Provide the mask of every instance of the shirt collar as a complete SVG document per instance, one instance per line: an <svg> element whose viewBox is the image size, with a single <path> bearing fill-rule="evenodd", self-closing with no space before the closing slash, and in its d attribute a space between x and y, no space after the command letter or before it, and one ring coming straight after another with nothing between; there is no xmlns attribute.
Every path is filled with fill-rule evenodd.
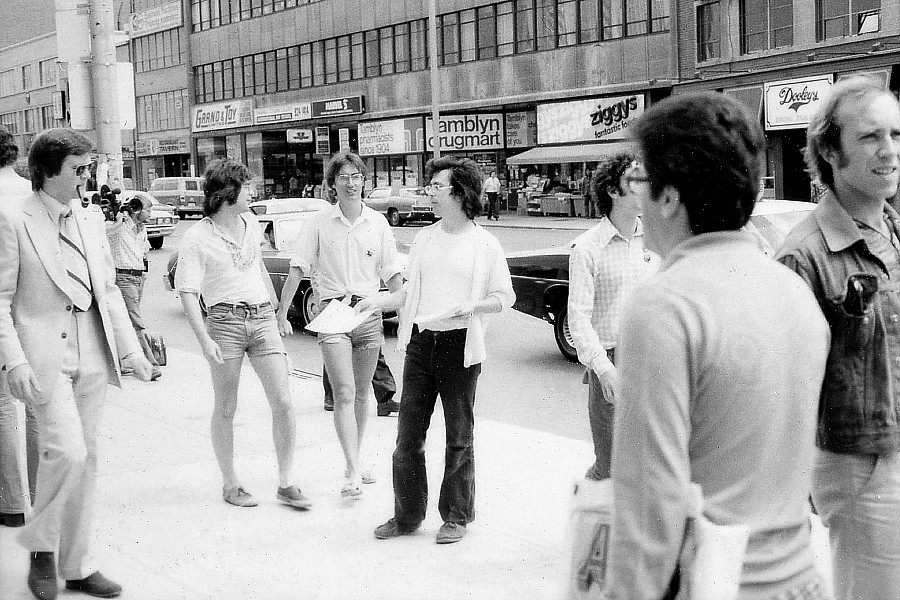
<svg viewBox="0 0 900 600"><path fill-rule="evenodd" d="M823 234L824 239L830 252L838 252L846 249L864 239L856 223L847 211L838 201L830 189L819 203L814 212L817 223ZM885 201L883 211L892 221L900 221L900 215Z"/></svg>
<svg viewBox="0 0 900 600"><path fill-rule="evenodd" d="M346 223L348 226L352 227L355 225L349 221L345 216L340 207L339 202L335 202L328 210L330 211L328 214L330 219L339 219ZM363 203L362 209L358 222L361 222L369 219L370 215L367 206Z"/></svg>
<svg viewBox="0 0 900 600"><path fill-rule="evenodd" d="M602 247L608 245L614 238L618 237L623 240L625 239L618 230L611 222L608 216L602 218L600 222L594 228L595 241ZM636 238L643 236L643 225L641 219L638 217L634 237Z"/></svg>
<svg viewBox="0 0 900 600"><path fill-rule="evenodd" d="M676 263L698 252L713 248L718 250L731 249L736 249L760 253L759 245L753 235L743 230L729 230L693 235L681 242L671 250L662 263L660 270L667 269Z"/></svg>
<svg viewBox="0 0 900 600"><path fill-rule="evenodd" d="M42 190L38 190L38 194L49 215L54 222L58 222L62 218L70 214L73 209L73 202L71 201L65 204L61 203L51 196Z"/></svg>

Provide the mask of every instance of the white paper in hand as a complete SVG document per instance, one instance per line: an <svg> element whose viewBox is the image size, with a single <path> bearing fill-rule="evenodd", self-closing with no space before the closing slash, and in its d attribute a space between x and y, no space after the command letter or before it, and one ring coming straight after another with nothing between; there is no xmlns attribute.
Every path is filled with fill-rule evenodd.
<svg viewBox="0 0 900 600"><path fill-rule="evenodd" d="M311 321L305 328L317 333L329 334L336 333L347 333L351 331L373 314L372 310L363 311L359 313L349 306L339 301L330 301L318 316Z"/></svg>

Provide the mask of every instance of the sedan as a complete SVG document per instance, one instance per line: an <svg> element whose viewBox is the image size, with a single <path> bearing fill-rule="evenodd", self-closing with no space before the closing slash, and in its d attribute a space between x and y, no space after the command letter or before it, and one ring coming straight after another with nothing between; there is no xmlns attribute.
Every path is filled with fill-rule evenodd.
<svg viewBox="0 0 900 600"><path fill-rule="evenodd" d="M569 328L567 311L569 268L569 256L575 240L569 244L542 250L534 250L512 253L507 255L516 297L514 309L547 321L553 325L555 341L562 355L570 361L577 362L577 354ZM804 219L816 207L813 203L778 200L758 201L746 229L757 236L761 249L773 256L792 228Z"/></svg>
<svg viewBox="0 0 900 600"><path fill-rule="evenodd" d="M433 211L431 198L426 193L424 188L414 187L399 188L396 192L387 187L380 187L372 190L364 200L365 204L374 210L383 213L391 226L402 226L405 222L423 221L434 222L438 219Z"/></svg>
<svg viewBox="0 0 900 600"><path fill-rule="evenodd" d="M290 268L291 249L296 247L305 231L306 223L319 212L323 206L319 205L317 210L286 212L276 212L257 215L263 235L262 250L262 258L269 273L276 293L279 299ZM288 313L288 319L302 327L308 324L318 313L317 301L309 278L305 276L301 282ZM165 277L166 289L173 290L178 258L178 253L174 252L169 260ZM409 246L398 243L398 249L401 253L402 264L404 265ZM387 319L396 315L386 315ZM326 207L331 205L325 202Z"/></svg>

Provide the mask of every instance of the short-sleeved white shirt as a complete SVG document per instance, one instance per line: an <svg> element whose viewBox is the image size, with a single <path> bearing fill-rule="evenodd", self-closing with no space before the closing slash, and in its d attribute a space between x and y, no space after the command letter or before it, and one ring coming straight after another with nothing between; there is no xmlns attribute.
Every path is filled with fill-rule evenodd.
<svg viewBox="0 0 900 600"><path fill-rule="evenodd" d="M200 293L208 307L222 302L259 304L268 301L270 297L261 273L261 232L259 222L251 212L240 215L247 226L242 240L235 240L207 217L190 228L185 234L180 247L175 285L177 292Z"/></svg>
<svg viewBox="0 0 900 600"><path fill-rule="evenodd" d="M386 282L401 271L395 238L385 218L379 213L364 205L360 216L352 225L346 218L337 203L310 221L291 259L291 267L300 267L307 276L313 270L316 274L313 284L321 300L349 295L369 296L379 291L382 281Z"/></svg>

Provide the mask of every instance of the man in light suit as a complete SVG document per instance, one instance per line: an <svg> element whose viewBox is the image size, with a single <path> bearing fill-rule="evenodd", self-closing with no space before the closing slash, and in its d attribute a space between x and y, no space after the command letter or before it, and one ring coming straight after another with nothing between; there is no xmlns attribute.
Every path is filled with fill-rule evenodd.
<svg viewBox="0 0 900 600"><path fill-rule="evenodd" d="M18 539L29 550L31 563L27 584L36 598L54 600L58 595L57 566L67 588L99 597L116 597L122 587L104 577L89 563L88 545L96 475L98 426L108 384L119 385L119 361L132 368L142 380L150 380L151 367L140 348L115 281L115 273L100 213L81 207L80 190L89 174L93 144L87 137L73 130L60 128L43 131L33 141L29 157L33 195L0 207L0 368L6 371L11 393L34 409L39 427L40 461L33 516Z"/></svg>

